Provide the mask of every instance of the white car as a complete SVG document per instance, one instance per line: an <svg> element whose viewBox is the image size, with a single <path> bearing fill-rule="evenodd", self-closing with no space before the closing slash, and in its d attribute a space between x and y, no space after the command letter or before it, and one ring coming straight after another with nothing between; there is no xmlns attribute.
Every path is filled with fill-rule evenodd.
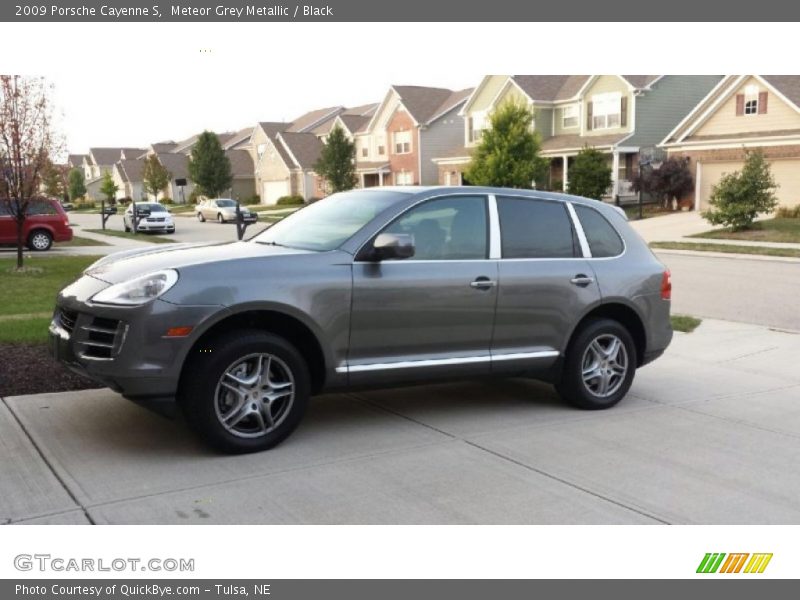
<svg viewBox="0 0 800 600"><path fill-rule="evenodd" d="M230 199L210 199L198 204L196 213L199 221L204 222L207 220L215 220L219 223L232 222L236 221L236 211L237 201ZM252 223L258 221L258 214L250 210L243 206L240 206L240 211L245 223Z"/></svg>
<svg viewBox="0 0 800 600"><path fill-rule="evenodd" d="M152 202L135 202L137 211L141 217L138 223L137 231L144 232L175 233L175 225L173 217L165 206L159 203ZM134 203L130 204L123 216L124 231L129 232L133 230L133 211ZM150 213L146 216L142 215L147 212Z"/></svg>

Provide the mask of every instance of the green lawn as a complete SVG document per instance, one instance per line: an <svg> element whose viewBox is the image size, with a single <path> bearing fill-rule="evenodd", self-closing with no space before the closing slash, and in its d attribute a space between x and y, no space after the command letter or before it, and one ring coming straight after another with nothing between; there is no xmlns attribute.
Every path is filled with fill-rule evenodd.
<svg viewBox="0 0 800 600"><path fill-rule="evenodd" d="M716 243L686 242L651 242L650 247L654 249L670 249L741 254L800 258L800 249L784 248L778 248L759 246L746 246Z"/></svg>
<svg viewBox="0 0 800 600"><path fill-rule="evenodd" d="M105 242L88 238L77 236L73 236L72 240L68 242L56 242L55 245L57 247L67 247L90 246L106 246L111 245Z"/></svg>
<svg viewBox="0 0 800 600"><path fill-rule="evenodd" d="M686 315L673 315L671 318L671 323L673 330L688 333L690 333L696 329L701 323L701 319Z"/></svg>
<svg viewBox="0 0 800 600"><path fill-rule="evenodd" d="M800 243L800 218L773 218L754 223L752 228L747 230L734 232L727 228L713 230L694 235L689 237L716 239L728 239L754 241L796 243Z"/></svg>
<svg viewBox="0 0 800 600"><path fill-rule="evenodd" d="M110 236L136 240L144 242L157 243L174 243L174 240L162 236L158 236L147 233L134 234L132 233L117 230L107 229L87 229L84 231Z"/></svg>
<svg viewBox="0 0 800 600"><path fill-rule="evenodd" d="M45 343L47 339L47 328L58 291L77 278L83 270L100 257L95 256L26 257L24 270L20 273L14 270L12 261L0 261L0 343L40 342Z"/></svg>

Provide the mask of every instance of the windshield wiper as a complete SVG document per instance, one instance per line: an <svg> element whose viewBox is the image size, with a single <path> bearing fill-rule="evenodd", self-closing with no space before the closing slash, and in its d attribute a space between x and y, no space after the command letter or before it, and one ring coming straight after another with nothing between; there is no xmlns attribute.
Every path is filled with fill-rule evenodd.
<svg viewBox="0 0 800 600"><path fill-rule="evenodd" d="M293 247L284 244L273 241L267 241L269 242L254 240L256 244L257 243L263 245L268 245L287 248L291 248Z"/></svg>

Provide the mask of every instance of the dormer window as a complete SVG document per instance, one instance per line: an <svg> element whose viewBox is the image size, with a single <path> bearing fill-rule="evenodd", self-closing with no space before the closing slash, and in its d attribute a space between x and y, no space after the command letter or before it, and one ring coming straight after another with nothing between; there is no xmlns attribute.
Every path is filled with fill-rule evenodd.
<svg viewBox="0 0 800 600"><path fill-rule="evenodd" d="M758 104L759 88L755 85L750 85L745 88L744 109L744 115L753 115L758 114Z"/></svg>

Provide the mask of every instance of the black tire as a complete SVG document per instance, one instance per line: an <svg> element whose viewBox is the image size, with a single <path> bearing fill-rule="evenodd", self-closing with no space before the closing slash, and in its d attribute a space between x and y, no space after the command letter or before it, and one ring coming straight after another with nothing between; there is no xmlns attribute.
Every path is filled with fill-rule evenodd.
<svg viewBox="0 0 800 600"><path fill-rule="evenodd" d="M560 381L556 385L557 390L563 399L580 409L593 410L610 408L618 403L627 393L633 381L637 363L636 348L632 337L627 329L618 322L610 319L593 319L588 321L575 333L567 351ZM611 345L613 338L619 339L624 350L625 368L624 376L615 370L616 361L604 365L596 360L597 353L589 347L595 340L599 340L601 348L606 349L604 343ZM602 373L590 379L591 383L584 381L584 368L597 364L591 373L600 373L605 369L614 371L605 394L597 393L602 384ZM618 359L624 358L619 354Z"/></svg>
<svg viewBox="0 0 800 600"><path fill-rule="evenodd" d="M225 221L223 215L220 213L218 213L217 218L218 223L220 224L224 224Z"/></svg>
<svg viewBox="0 0 800 600"><path fill-rule="evenodd" d="M201 212L198 212L197 215L198 220L201 222L205 222L206 219L205 218Z"/></svg>
<svg viewBox="0 0 800 600"><path fill-rule="evenodd" d="M53 239L52 235L46 230L38 229L30 232L27 240L26 245L30 250L39 252L40 251L47 251L52 247Z"/></svg>
<svg viewBox="0 0 800 600"><path fill-rule="evenodd" d="M124 222L124 231L127 233L131 232L131 228Z"/></svg>
<svg viewBox="0 0 800 600"><path fill-rule="evenodd" d="M262 451L273 447L290 435L299 424L307 408L311 389L310 375L306 362L294 346L279 336L257 329L233 330L214 338L200 348L193 350L181 381L178 397L180 407L190 426L206 443L223 452L237 454ZM226 371L244 358L261 353L272 356L274 365L291 373L294 394L274 428L264 433L236 433L229 430L221 421L219 404L222 400L217 393L225 376ZM255 422L253 417L247 417L240 422L246 425L248 421ZM244 405L254 402L251 406L255 408L255 400L243 400ZM233 403L234 395L228 395Z"/></svg>

